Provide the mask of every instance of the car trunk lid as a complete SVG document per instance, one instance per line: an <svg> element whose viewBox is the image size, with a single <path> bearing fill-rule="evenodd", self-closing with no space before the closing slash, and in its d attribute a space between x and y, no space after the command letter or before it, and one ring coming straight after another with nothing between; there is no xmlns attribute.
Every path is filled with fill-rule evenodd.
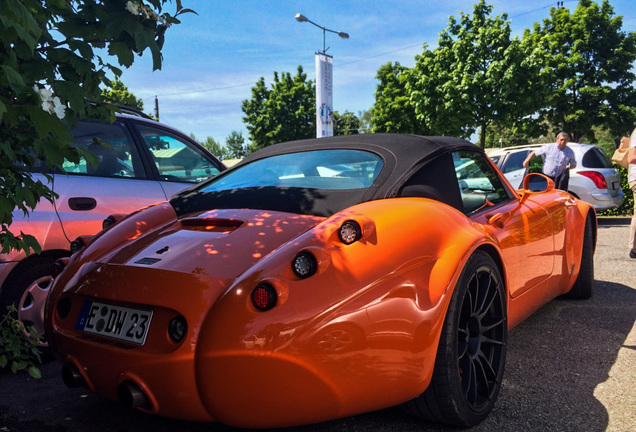
<svg viewBox="0 0 636 432"><path fill-rule="evenodd" d="M325 218L319 217L259 210L216 210L195 214L186 215L174 223L150 233L141 241L132 242L110 257L109 261L114 264L150 268L212 276L224 279L234 279L278 247L310 229Z"/></svg>

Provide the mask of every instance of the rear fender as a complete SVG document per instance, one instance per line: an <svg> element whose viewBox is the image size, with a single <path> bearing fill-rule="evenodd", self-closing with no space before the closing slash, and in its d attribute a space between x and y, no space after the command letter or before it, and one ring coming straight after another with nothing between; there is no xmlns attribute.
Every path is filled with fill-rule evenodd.
<svg viewBox="0 0 636 432"><path fill-rule="evenodd" d="M211 415L226 423L246 427L274 423L294 406L309 416L293 422L316 421L372 410L404 402L420 394L427 387L431 377L439 338L450 296L465 263L476 248L493 240L456 209L434 201L422 198L399 198L362 203L331 217L265 257L239 279L211 308L201 327L195 358L200 394ZM346 353L321 352L315 343L322 330L343 325L360 337ZM274 286L277 296L276 306L265 312L257 311L250 299L251 292L261 282ZM310 251L318 260L317 272L303 280L293 274L291 262L300 251ZM361 240L346 246L338 238L338 230L346 220L356 220L363 228ZM291 369L320 392L320 404L306 385L292 385L287 374ZM247 424L241 412L229 401L240 398L251 415L254 423ZM284 390L272 390L273 383L287 383ZM308 405L317 411L308 414ZM263 365L267 365L267 373L261 373Z"/></svg>
<svg viewBox="0 0 636 432"><path fill-rule="evenodd" d="M595 210L592 206L585 202L577 200L568 206L566 226L567 228L563 247L565 252L561 277L561 282L559 285L563 288L562 292L567 292L573 285L580 271L584 237L581 233L585 232L585 225L588 218L592 218L594 238L593 241L595 252L597 241L597 218Z"/></svg>

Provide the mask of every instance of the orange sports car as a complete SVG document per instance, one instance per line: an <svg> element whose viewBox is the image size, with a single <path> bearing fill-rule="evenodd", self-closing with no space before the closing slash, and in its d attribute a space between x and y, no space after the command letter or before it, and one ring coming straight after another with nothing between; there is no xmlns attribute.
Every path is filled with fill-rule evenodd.
<svg viewBox="0 0 636 432"><path fill-rule="evenodd" d="M255 152L233 168L162 203L123 217L114 214L106 228L63 264L47 301L46 324L52 350L63 364L62 373L68 386L81 385L133 408L165 416L198 421L217 421L239 427L270 428L312 423L402 404L409 413L434 421L463 426L476 425L492 411L503 379L508 331L557 295L583 299L592 296L596 217L592 206L554 188L554 182L540 174L529 174L520 190L514 190L479 147L458 138L387 134L368 134L288 142Z"/></svg>

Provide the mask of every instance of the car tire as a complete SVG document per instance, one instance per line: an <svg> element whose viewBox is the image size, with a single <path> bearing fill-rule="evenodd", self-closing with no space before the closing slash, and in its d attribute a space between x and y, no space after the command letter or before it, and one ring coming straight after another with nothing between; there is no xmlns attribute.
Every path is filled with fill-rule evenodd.
<svg viewBox="0 0 636 432"><path fill-rule="evenodd" d="M34 339L39 338L40 346L47 346L44 323L44 312L46 300L51 287L53 283L53 277L50 275L45 275L32 282L27 288L20 299L17 306L18 318L24 324L26 334ZM36 335L30 334L30 326L35 330Z"/></svg>
<svg viewBox="0 0 636 432"><path fill-rule="evenodd" d="M588 216L585 223L584 236L581 257L581 263L579 273L570 291L561 297L568 299L582 300L591 298L593 294L594 278L594 240L595 236L594 229L594 225L592 217Z"/></svg>
<svg viewBox="0 0 636 432"><path fill-rule="evenodd" d="M27 288L38 279L43 277L52 275L52 267L56 261L56 257L46 256L32 256L18 265L4 283L0 304L4 307L8 306L12 304L17 305Z"/></svg>
<svg viewBox="0 0 636 432"><path fill-rule="evenodd" d="M465 427L474 426L487 417L494 405L500 389L505 365L507 342L507 324L506 291L498 268L491 256L482 251L476 251L469 259L460 276L452 296L443 326L432 378L428 388L418 397L406 403L404 407L409 413L436 422Z"/></svg>
<svg viewBox="0 0 636 432"><path fill-rule="evenodd" d="M44 305L48 291L52 282L52 267L56 259L53 257L36 256L20 264L7 280L4 286L2 293L1 305L4 313L7 306L15 305L18 311L17 318L23 321L26 326L33 325L39 336L44 337L43 314Z"/></svg>

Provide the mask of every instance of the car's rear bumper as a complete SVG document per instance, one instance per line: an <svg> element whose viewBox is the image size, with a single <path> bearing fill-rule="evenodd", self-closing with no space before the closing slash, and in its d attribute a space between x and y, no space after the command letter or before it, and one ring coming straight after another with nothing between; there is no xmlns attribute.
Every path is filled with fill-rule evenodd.
<svg viewBox="0 0 636 432"><path fill-rule="evenodd" d="M591 193L588 199L582 198L587 201L597 210L602 210L615 208L621 206L623 203L625 198L622 189L617 194L613 196L606 192Z"/></svg>

